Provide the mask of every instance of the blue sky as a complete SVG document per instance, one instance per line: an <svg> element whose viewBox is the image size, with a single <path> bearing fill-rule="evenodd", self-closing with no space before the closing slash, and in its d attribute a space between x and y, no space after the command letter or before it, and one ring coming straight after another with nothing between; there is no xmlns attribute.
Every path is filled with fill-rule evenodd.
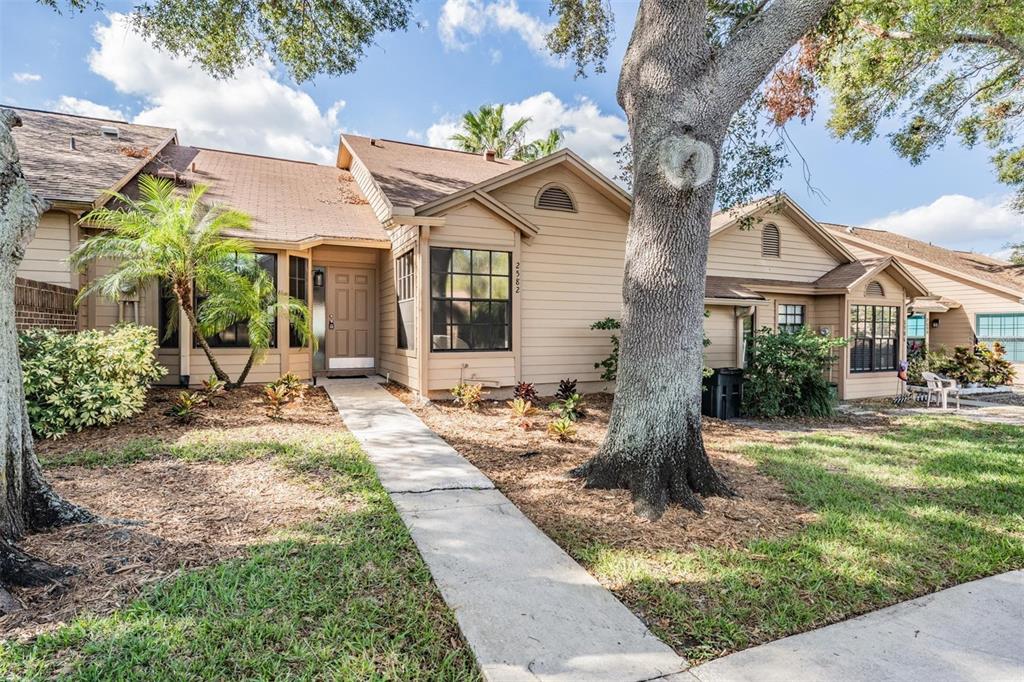
<svg viewBox="0 0 1024 682"><path fill-rule="evenodd" d="M440 0L416 5L417 25L404 33L381 35L355 73L296 85L270 63L247 69L229 83L215 82L187 64L157 53L118 21L115 13L130 10L130 3L107 2L103 12L57 14L31 0L0 1L0 102L125 119L178 128L183 142L331 163L339 131L443 145L458 114L486 102L506 102L512 114L533 116L536 136L556 125L565 129L568 144L605 171L615 170L611 153L620 146L626 130L623 115L615 101L616 78L636 9L634 3L612 2L618 26L606 73L575 80L572 69L552 59L542 48L548 4L507 0ZM1024 235L1024 220L1001 206L1008 190L995 181L985 150L965 150L954 142L916 168L894 154L883 139L867 145L834 140L824 127L825 107L811 123L790 125L788 132L807 161L813 184L828 198L823 200L808 191L799 159L794 154L782 186L818 220L884 227L955 248L997 253L1011 237Z"/></svg>

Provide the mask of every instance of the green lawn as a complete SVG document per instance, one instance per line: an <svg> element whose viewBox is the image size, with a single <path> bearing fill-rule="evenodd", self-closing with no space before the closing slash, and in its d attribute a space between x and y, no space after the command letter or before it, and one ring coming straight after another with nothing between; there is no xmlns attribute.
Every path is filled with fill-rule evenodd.
<svg viewBox="0 0 1024 682"><path fill-rule="evenodd" d="M103 617L84 617L28 644L0 644L0 675L3 679L152 680L218 679L479 680L472 657L407 532L359 446L349 433L292 442L275 441L233 444L214 435L192 443L170 447L149 439L132 440L117 452L69 454L47 464L121 465L167 454L187 460L230 461L265 455L307 484L321 487L344 501L343 509L325 521L283 530L273 541L252 548L246 557L185 574L152 589L125 609Z"/></svg>
<svg viewBox="0 0 1024 682"><path fill-rule="evenodd" d="M803 437L786 446L750 444L742 450L768 474L781 480L795 499L819 514L818 520L794 536L750 543L741 550L719 550L646 552L597 544L573 545L570 539L566 548L647 620L657 634L692 660L699 661L849 617L976 578L1024 567L1024 428L976 423L950 418L914 418L881 435L836 435L825 432Z"/></svg>

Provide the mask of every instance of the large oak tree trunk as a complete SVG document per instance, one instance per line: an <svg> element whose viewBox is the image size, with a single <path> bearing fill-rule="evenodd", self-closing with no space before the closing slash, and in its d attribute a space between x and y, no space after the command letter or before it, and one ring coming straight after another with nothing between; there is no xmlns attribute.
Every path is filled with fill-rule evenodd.
<svg viewBox="0 0 1024 682"><path fill-rule="evenodd" d="M36 455L25 403L15 317L14 298L16 273L28 244L34 236L39 217L49 207L45 202L32 194L21 172L11 130L22 122L11 110L0 109L0 434L0 485L4 493L0 505L0 611L11 610L16 604L3 588L7 586L39 584L68 572L28 557L12 544L27 532L94 520L94 515L60 498L44 480Z"/></svg>
<svg viewBox="0 0 1024 682"><path fill-rule="evenodd" d="M703 361L703 311L709 232L719 168L719 157L731 117L750 97L786 51L819 21L835 0L778 0L739 26L722 46L713 47L706 38L707 4L697 0L642 0L620 77L617 97L629 120L633 158L634 192L626 254L622 334L616 395L606 438L596 455L572 473L585 478L588 487L630 489L637 514L653 520L660 517L669 501L699 512L704 510L699 496L734 494L707 458L701 434L700 396Z"/></svg>

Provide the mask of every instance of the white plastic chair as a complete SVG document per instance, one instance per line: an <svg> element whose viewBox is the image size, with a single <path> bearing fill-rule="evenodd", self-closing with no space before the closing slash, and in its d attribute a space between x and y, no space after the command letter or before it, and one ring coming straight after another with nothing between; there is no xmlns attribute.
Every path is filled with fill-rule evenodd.
<svg viewBox="0 0 1024 682"><path fill-rule="evenodd" d="M960 388L955 380L942 377L932 372L923 372L922 376L926 383L927 390L926 395L926 406L930 406L932 397L935 397L937 406L941 405L942 409L948 409L948 398L952 395L955 399L956 405L956 409L960 410Z"/></svg>

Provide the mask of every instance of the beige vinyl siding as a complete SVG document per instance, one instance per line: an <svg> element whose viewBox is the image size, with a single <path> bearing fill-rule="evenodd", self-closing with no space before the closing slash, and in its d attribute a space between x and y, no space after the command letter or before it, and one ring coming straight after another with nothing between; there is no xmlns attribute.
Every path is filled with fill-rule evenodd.
<svg viewBox="0 0 1024 682"><path fill-rule="evenodd" d="M419 382L418 370L419 366L419 337L416 333L413 350L397 349L397 304L395 284L395 258L405 254L411 249L418 249L418 238L419 232L417 226L403 226L391 231L392 251L381 251L379 274L379 317L378 342L379 352L378 371L395 381L416 390ZM421 274L418 253L414 257L414 266L416 275Z"/></svg>
<svg viewBox="0 0 1024 682"><path fill-rule="evenodd" d="M253 366L246 380L246 384L265 383L278 379L282 373L281 353L280 349L269 349L262 362ZM213 350L217 362L233 381L237 379L247 360L250 352L248 348L218 348ZM199 348L193 348L191 354L190 384L196 385L214 373L204 352Z"/></svg>
<svg viewBox="0 0 1024 682"><path fill-rule="evenodd" d="M704 333L711 343L704 350L705 363L709 368L737 367L737 320L734 306L707 306L710 316L704 320Z"/></svg>
<svg viewBox="0 0 1024 682"><path fill-rule="evenodd" d="M812 282L838 265L837 259L810 237L806 231L786 215L779 213L769 213L761 222L746 230L734 226L715 236L709 246L708 275L788 280L802 282ZM774 224L779 228L781 258L761 257L762 228L768 224Z"/></svg>
<svg viewBox="0 0 1024 682"><path fill-rule="evenodd" d="M73 276L67 259L73 247L72 230L78 230L71 215L57 211L48 211L41 216L35 236L26 249L24 258L17 271L19 277L62 286L77 288L77 276Z"/></svg>
<svg viewBox="0 0 1024 682"><path fill-rule="evenodd" d="M311 355L308 350L290 349L288 357L288 371L295 374L301 379L305 380L310 379L312 375L311 368Z"/></svg>
<svg viewBox="0 0 1024 682"><path fill-rule="evenodd" d="M846 300L846 295L815 296L811 324L815 332L820 333L823 328L828 328L831 337L843 336L843 310ZM839 385L840 396L842 395L846 372L843 363L842 349L836 349L833 353L835 360L827 375L830 382Z"/></svg>
<svg viewBox="0 0 1024 682"><path fill-rule="evenodd" d="M383 223L391 217L391 205L374 180L366 167L357 157L353 156L350 166L350 171L357 184L367 199L377 218Z"/></svg>
<svg viewBox="0 0 1024 682"><path fill-rule="evenodd" d="M520 296L513 314L520 316L522 331L520 348L521 380L542 384L555 383L570 376L582 382L601 382L601 371L593 366L610 353L609 333L589 330L592 323L607 317L621 318L622 283L628 215L570 170L556 167L530 176L493 192L495 198L523 216L539 228L539 235L521 241L519 280ZM575 213L538 209L533 206L537 193L549 183L557 183L571 193L579 210Z"/></svg>
<svg viewBox="0 0 1024 682"><path fill-rule="evenodd" d="M488 386L507 386L516 383L516 354L521 352L513 333L512 351L460 352L429 352L427 386L427 391L447 391L462 380L483 383ZM455 207L445 214L445 225L431 228L429 247L443 247L498 250L513 253L513 268L516 237L515 227L474 200ZM513 318L520 314L521 297L513 294ZM421 261L422 267L429 268L429 256L425 254ZM420 308L430 311L429 305ZM430 325L429 318L423 324Z"/></svg>
<svg viewBox="0 0 1024 682"><path fill-rule="evenodd" d="M906 308L904 304L905 298L905 289L896 280L884 273L880 274L863 282L851 292L847 299L847 308L845 312L845 334L848 338L851 334L849 319L849 306L862 304L898 306L899 324L898 360L906 359L905 326ZM855 373L850 371L850 348L843 348L843 367L845 371L841 398L848 399L895 395L900 391L901 385L896 371ZM867 284L874 279L884 286L885 297L867 297L865 291Z"/></svg>

